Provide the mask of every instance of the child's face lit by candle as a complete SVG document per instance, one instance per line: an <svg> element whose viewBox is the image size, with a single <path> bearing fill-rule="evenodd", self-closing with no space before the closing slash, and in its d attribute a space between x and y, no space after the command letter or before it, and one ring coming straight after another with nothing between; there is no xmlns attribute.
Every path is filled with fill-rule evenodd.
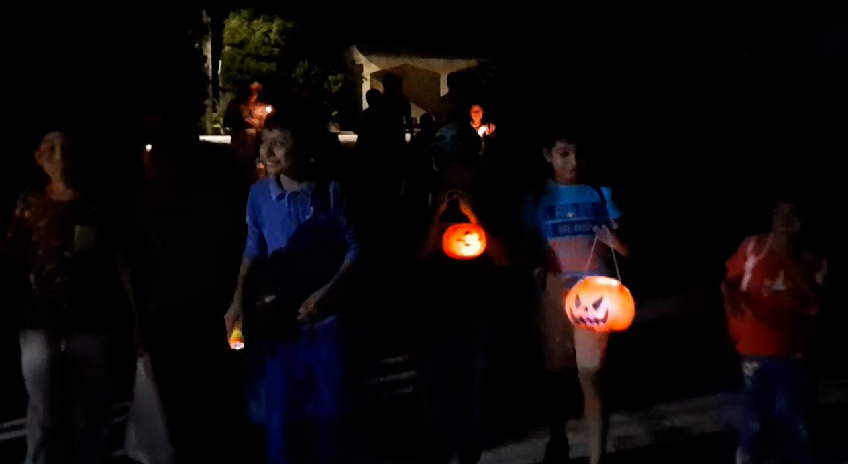
<svg viewBox="0 0 848 464"><path fill-rule="evenodd" d="M470 115L472 122L476 126L481 125L484 113L482 107L479 105L473 105L470 111Z"/></svg>

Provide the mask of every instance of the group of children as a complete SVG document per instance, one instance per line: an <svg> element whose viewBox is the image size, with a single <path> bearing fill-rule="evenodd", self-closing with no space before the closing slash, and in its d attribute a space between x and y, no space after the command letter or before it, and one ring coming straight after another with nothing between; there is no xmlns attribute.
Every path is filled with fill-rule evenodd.
<svg viewBox="0 0 848 464"><path fill-rule="evenodd" d="M560 129L548 134L541 151L553 174L539 194L528 199L525 209L525 243L540 286L543 341L546 347L547 387L551 436L544 456L544 463L568 462L570 450L565 430L571 404L580 400L563 394L576 376L581 387L591 464L601 462L606 440L600 381L609 334L573 328L563 313L562 295L584 275L617 276L609 264L612 252L626 258L631 253L617 233L622 215L609 189L586 182L583 159L574 136ZM748 413L740 438L739 462L758 462L757 435L762 420L769 415L783 422L792 433L794 448L804 455L803 462L812 462L802 408L804 330L816 310L823 277L821 263L803 251L799 244L800 224L796 202L785 200L776 204L772 233L747 238L729 261L722 286L730 329L741 355ZM267 397L281 397L268 402L268 434L271 463L287 462L284 417L292 417L288 409L312 402L285 403L291 388L307 377L317 382L312 390L320 407L312 408L324 425L320 449L325 453L335 448L342 408L344 366L337 318L344 315L344 302L330 297L358 257L357 239L347 223L337 185L330 183L330 195L336 202L325 213L346 241L348 253L333 278L312 293L295 312L303 322L298 334L267 349L267 369L280 371L268 377L280 383L268 386ZM270 176L252 187L247 214L249 235L242 275L246 273L253 259L286 247L290 236L317 212L315 181L308 174L308 146L299 139L297 127L270 120L263 131L260 154ZM440 129L433 147L437 168L443 176L442 192L435 192L434 214L422 259L442 263L441 276L451 275L444 263L438 239L449 223L478 221L469 189L469 168L482 147L458 125ZM469 408L468 417L451 421L462 428L432 461L447 462L455 451L464 464L480 460L480 415L478 406ZM441 371L431 365L457 357L457 350L474 351L485 346L485 330L468 329L458 336L467 342L448 346L443 357L424 356L421 367L425 385ZM454 400L472 402L479 390L484 354L467 356L463 375L451 380L473 384ZM491 267L506 263L502 245L494 237L482 262ZM242 316L240 289L226 318L228 329ZM441 399L424 391L430 410ZM445 215L451 204L458 206L459 219ZM484 275L456 267L460 275ZM473 303L453 305L473 312Z"/></svg>
<svg viewBox="0 0 848 464"><path fill-rule="evenodd" d="M348 218L338 183L318 181L313 164L315 146L296 119L272 114L261 131L259 153L268 175L251 187L246 212L247 240L235 295L224 319L228 333L245 318L248 324L257 295L246 295L250 275L262 274L259 280L269 282L258 305L266 307L266 313L255 313L254 327L261 327L265 398L263 416L268 443L269 464L291 463L293 450L292 429L308 419L314 426L307 445L307 462L338 463L350 452L342 446L341 424L348 407L346 381L347 368L344 329L350 310L344 298L344 286L360 260L360 242ZM558 127L541 145L541 153L553 171L540 193L528 198L524 210L524 254L531 262L539 289L542 338L546 346L547 388L551 436L544 455L544 463L568 463L569 445L565 430L571 405L581 399L563 394L576 377L581 387L591 464L601 463L606 442L600 382L609 335L573 327L564 314L561 296L582 277L592 275L617 276L609 264L612 252L626 258L631 252L618 233L622 215L609 189L586 181L580 146L572 135ZM801 463L814 462L803 415L805 331L817 310L826 266L801 248L799 204L783 199L775 205L772 232L745 239L727 265L727 274L721 284L730 329L741 357L747 413L740 438L738 462L756 462L764 454L757 437L762 423L769 417L788 427ZM447 464L455 453L463 464L479 462L482 448L479 398L486 351L485 299L461 297L467 275L487 276L486 270L509 265L510 254L496 237L489 235L487 252L478 261L458 262L448 259L439 247L441 234L450 223L471 222L485 227L477 217L469 170L483 149L479 134L463 123L440 129L433 147L436 169L443 179L439 192L434 192L433 217L420 257L425 265L436 266L442 287L452 283L456 297L445 303L459 311L468 311L471 317L443 319L445 337L433 337L434 344L425 351L421 364L425 401L433 417L433 428L455 428L435 447L431 461ZM37 161L51 177L51 165L39 156ZM19 224L29 218L21 211ZM443 387L454 384L449 395ZM440 409L449 414L438 418Z"/></svg>

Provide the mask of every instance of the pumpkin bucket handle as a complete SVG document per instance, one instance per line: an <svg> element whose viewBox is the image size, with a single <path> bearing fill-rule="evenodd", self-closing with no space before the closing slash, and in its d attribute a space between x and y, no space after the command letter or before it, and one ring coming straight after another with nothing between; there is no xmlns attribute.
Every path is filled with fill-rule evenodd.
<svg viewBox="0 0 848 464"><path fill-rule="evenodd" d="M597 235L595 235L588 259L584 268L584 275L588 272L593 260L594 255L596 247L597 247L598 239ZM615 250L611 248L613 262L616 273L617 279L620 283L622 279L620 272L619 266L617 260L617 254ZM605 227L604 230L609 231Z"/></svg>

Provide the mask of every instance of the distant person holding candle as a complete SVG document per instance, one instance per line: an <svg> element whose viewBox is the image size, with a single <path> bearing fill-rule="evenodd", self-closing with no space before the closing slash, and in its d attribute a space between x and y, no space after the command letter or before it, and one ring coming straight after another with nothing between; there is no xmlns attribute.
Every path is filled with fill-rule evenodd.
<svg viewBox="0 0 848 464"><path fill-rule="evenodd" d="M471 106L469 113L470 115L470 123L471 125L481 138L483 142L483 152L485 152L487 147L486 146L488 141L492 140L495 134L495 125L490 122L484 123L484 110L482 106L478 104L475 104Z"/></svg>
<svg viewBox="0 0 848 464"><path fill-rule="evenodd" d="M224 318L228 332L232 332L244 315L245 298L250 296L250 277L258 272L262 294L253 296L255 315L261 320L251 323L251 312L246 316L245 337L247 351L254 345L250 338L258 330L265 345L266 430L268 441L268 464L293 463L291 455L293 442L312 442L307 461L321 464L339 462L345 456L340 445L340 425L344 410L345 350L342 335L343 302L339 297L340 286L348 275L359 253L359 245L346 217L343 198L338 183L316 181L313 163L314 132L294 120L276 115L269 119L261 133L260 155L270 175L252 186L247 205L247 239L233 303ZM304 438L293 435L300 424L292 418L311 416L317 426L317 436Z"/></svg>
<svg viewBox="0 0 848 464"><path fill-rule="evenodd" d="M260 83L255 82L248 87L239 90L235 99L229 104L224 117L223 126L231 130L231 147L241 161L248 176L254 177L256 170L256 160L258 153L257 137L268 115L273 112L273 106L260 101L260 96L263 89Z"/></svg>
<svg viewBox="0 0 848 464"><path fill-rule="evenodd" d="M482 137L486 135L493 135L495 130L494 124L490 123L484 123L484 110L482 106L478 104L475 104L471 106L469 113L471 125L480 136Z"/></svg>

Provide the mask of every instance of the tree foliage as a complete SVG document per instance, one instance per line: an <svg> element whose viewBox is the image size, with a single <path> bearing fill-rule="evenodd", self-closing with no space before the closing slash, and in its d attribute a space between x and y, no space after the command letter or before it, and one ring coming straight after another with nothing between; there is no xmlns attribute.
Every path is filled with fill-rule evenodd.
<svg viewBox="0 0 848 464"><path fill-rule="evenodd" d="M354 79L352 74L343 70L317 65L311 62L305 60L299 62L295 67L290 76L292 83L298 88L320 89L330 94L335 94L347 83Z"/></svg>
<svg viewBox="0 0 848 464"><path fill-rule="evenodd" d="M335 53L316 47L312 40L306 40L306 34L295 23L276 16L258 14L252 9L233 11L224 23L221 76L224 86L231 91L255 81L260 82L267 88L285 89L296 92L307 89L327 100L352 79L352 72L339 62L340 56Z"/></svg>
<svg viewBox="0 0 848 464"><path fill-rule="evenodd" d="M285 76L286 52L287 45L294 41L295 24L278 17L271 17L264 15L256 15L252 9L233 11L225 21L223 36L223 49L221 58L222 64L221 73L224 86L232 90L255 81L264 82L277 81Z"/></svg>

